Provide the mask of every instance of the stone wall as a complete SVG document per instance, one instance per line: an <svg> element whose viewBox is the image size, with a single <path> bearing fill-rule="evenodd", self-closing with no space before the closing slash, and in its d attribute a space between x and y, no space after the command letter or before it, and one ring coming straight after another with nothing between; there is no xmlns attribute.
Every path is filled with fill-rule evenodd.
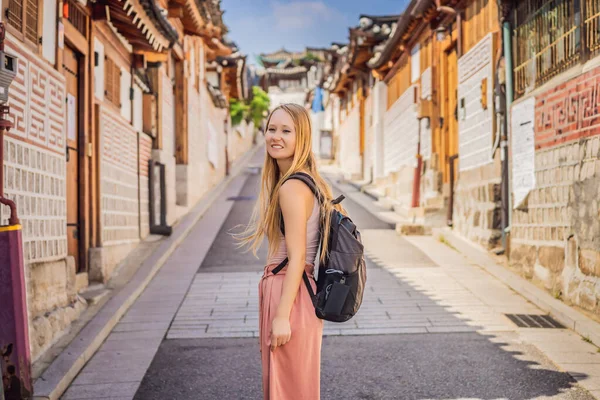
<svg viewBox="0 0 600 400"><path fill-rule="evenodd" d="M497 247L501 236L501 206L500 197L501 167L498 150L492 157L492 150L494 142L495 122L493 99L494 70L493 65L494 34L490 33L469 51L458 60L458 84L459 168L455 190L453 221L455 229L465 237L489 248ZM484 81L487 89L483 98L488 103L486 108L482 103L482 87Z"/></svg>
<svg viewBox="0 0 600 400"><path fill-rule="evenodd" d="M535 99L535 187L529 192L526 202L513 213L510 262L523 275L546 288L566 302L600 314L600 218L600 124L598 103L600 99L600 67L537 95Z"/></svg>

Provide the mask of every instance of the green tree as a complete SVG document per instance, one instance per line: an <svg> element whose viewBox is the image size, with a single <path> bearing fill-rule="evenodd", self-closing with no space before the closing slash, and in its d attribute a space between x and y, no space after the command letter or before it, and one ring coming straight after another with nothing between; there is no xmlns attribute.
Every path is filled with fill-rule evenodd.
<svg viewBox="0 0 600 400"><path fill-rule="evenodd" d="M249 106L249 112L248 119L254 122L254 126L258 128L264 118L265 113L267 113L269 109L270 105L270 100L268 94L258 86L255 86L252 88L253 96Z"/></svg>
<svg viewBox="0 0 600 400"><path fill-rule="evenodd" d="M247 118L250 108L249 104L248 106L245 102L237 99L232 99L230 102L230 114L233 127L240 124L243 120Z"/></svg>

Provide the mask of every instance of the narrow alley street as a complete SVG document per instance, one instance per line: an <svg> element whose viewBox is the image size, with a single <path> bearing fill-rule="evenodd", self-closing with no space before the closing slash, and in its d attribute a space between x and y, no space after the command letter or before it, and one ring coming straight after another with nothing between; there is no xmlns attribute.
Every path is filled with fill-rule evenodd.
<svg viewBox="0 0 600 400"><path fill-rule="evenodd" d="M538 309L491 276L433 237L400 237L391 225L378 219L362 205L354 201L360 194L330 175L336 194L342 189L347 196L344 205L361 230L369 259L367 289L361 310L355 318L343 324L326 323L324 334L321 391L324 399L594 399L591 394L577 386L572 376L577 372L577 363L585 363L585 353L592 357L595 347L566 329L519 328L504 314L543 314ZM156 400L173 399L261 399L260 355L257 341L258 329L257 287L266 253L264 246L257 259L237 248L229 233L248 220L257 192L264 153L261 149L212 206L166 263L63 396L64 400L83 399ZM558 356L563 355L562 364L551 361L541 350L549 342Z"/></svg>

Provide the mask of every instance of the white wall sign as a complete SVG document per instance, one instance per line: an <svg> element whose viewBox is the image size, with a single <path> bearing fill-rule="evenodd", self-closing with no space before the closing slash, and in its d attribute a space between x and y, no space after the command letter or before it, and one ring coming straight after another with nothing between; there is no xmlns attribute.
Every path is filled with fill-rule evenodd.
<svg viewBox="0 0 600 400"><path fill-rule="evenodd" d="M76 127L76 98L71 94L67 94L67 136L68 140L77 140Z"/></svg>
<svg viewBox="0 0 600 400"><path fill-rule="evenodd" d="M419 78L421 74L420 65L420 46L421 45L417 44L411 49L411 83L412 83L416 82Z"/></svg>
<svg viewBox="0 0 600 400"><path fill-rule="evenodd" d="M103 43L96 38L94 38L94 51L97 55L97 65L94 66L94 92L96 98L102 101L104 98L104 92L105 88L104 81L104 47Z"/></svg>
<svg viewBox="0 0 600 400"><path fill-rule="evenodd" d="M512 107L511 114L511 130L512 164L512 183L514 198L514 208L518 208L523 205L529 193L535 186L535 157L534 134L535 104L535 98L532 97Z"/></svg>

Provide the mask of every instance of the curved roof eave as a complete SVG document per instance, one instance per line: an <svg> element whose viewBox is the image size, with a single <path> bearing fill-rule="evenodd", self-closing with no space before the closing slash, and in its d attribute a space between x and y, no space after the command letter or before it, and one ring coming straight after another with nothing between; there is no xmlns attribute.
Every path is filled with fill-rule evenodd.
<svg viewBox="0 0 600 400"><path fill-rule="evenodd" d="M380 68L389 60L398 44L401 39L404 35L411 22L415 19L415 17L428 8L433 4L433 0L412 0L405 11L398 20L395 32L385 45L382 51L376 54L372 59L367 62L368 67L372 69L376 69Z"/></svg>

